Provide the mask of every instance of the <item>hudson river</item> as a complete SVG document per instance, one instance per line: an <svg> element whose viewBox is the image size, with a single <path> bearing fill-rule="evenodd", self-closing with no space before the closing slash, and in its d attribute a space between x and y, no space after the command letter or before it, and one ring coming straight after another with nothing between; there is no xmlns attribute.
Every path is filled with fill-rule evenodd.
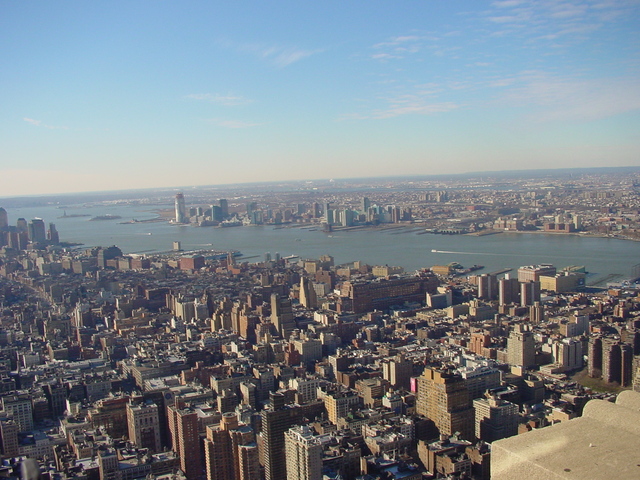
<svg viewBox="0 0 640 480"><path fill-rule="evenodd" d="M324 254L333 255L336 264L360 260L372 265L402 265L407 271L456 261L466 267L476 264L486 266L477 273L488 273L504 269L539 263L551 263L560 268L570 265L584 265L589 273L587 284L601 284L637 275L640 262L640 242L625 241L616 239L554 234L525 234L507 233L483 236L449 236L418 233L401 229L383 231L361 230L328 234L303 228L276 228L272 226L230 227L226 228L181 226L172 225L166 222L121 224L134 218L141 220L157 217L152 207L128 206L66 207L66 214L87 216L60 218L65 210L52 206L46 207L8 209L9 223L13 225L20 216L29 220L36 217L43 218L46 224L55 223L62 241L83 243L85 247L118 245L125 253L142 253L165 252L171 250L173 241L180 241L184 250L210 249L227 250L240 250L248 261L255 262L261 260L266 252L283 256L297 255L303 258L316 258ZM88 221L93 216L108 214L122 216L116 220Z"/></svg>

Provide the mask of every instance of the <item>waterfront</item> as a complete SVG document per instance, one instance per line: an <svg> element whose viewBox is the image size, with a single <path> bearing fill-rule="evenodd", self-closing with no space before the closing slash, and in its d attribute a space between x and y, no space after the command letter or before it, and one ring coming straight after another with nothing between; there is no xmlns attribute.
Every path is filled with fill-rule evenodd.
<svg viewBox="0 0 640 480"><path fill-rule="evenodd" d="M29 220L36 217L43 218L46 224L55 222L62 241L82 243L84 247L117 245L126 253L144 253L165 252L170 250L174 241L180 241L184 250L210 249L239 250L250 261L258 261L267 252L283 256L298 255L304 258L316 258L327 253L334 257L337 264L360 260L372 265L380 264L399 265L410 271L420 268L457 261L467 267L478 263L486 267L477 273L485 273L537 263L551 263L560 268L570 265L585 265L590 273L588 283L593 284L630 277L635 273L635 266L640 263L640 243L615 239L552 234L504 234L480 236L417 234L417 229L360 230L327 234L307 228L276 228L272 226L232 227L227 228L180 226L164 222L121 223L126 221L151 219L157 216L156 207L120 205L58 208L54 207L14 208L7 211L13 224L19 216ZM115 220L91 221L87 219L102 215L117 215L122 218ZM66 210L67 218L61 218Z"/></svg>

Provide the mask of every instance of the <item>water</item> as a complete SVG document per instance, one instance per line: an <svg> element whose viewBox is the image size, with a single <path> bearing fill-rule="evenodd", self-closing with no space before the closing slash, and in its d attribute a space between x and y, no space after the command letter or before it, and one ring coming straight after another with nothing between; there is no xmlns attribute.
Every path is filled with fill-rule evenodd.
<svg viewBox="0 0 640 480"><path fill-rule="evenodd" d="M585 265L590 274L588 283L593 284L605 279L614 280L634 276L640 261L640 243L614 239L568 235L509 233L477 237L471 236L448 236L428 234L401 233L396 229L385 231L365 230L327 234L302 228L276 228L272 226L232 227L225 228L180 226L165 223L119 224L134 218L141 220L158 216L152 207L128 206L92 206L65 209L68 215L79 214L94 216L108 214L122 216L120 220L89 221L90 217L58 218L65 212L55 207L17 208L8 210L10 224L14 224L18 217L29 219L37 217L43 218L46 224L55 223L62 241L79 242L88 247L117 245L126 253L145 253L170 251L174 241L180 241L184 250L208 249L237 250L256 261L267 252L283 256L298 255L304 258L316 258L325 254L333 255L336 264L360 260L371 265L395 265L404 267L407 271L456 261L467 267L476 264L486 266L480 273L540 263L551 263L560 268L569 265Z"/></svg>

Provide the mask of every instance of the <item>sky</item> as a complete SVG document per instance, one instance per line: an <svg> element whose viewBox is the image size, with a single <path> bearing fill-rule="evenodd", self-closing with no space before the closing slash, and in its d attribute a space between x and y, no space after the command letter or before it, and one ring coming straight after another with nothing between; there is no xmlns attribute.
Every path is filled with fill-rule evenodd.
<svg viewBox="0 0 640 480"><path fill-rule="evenodd" d="M441 174L501 170L640 165L640 0L354 1L81 0L0 0L0 196L5 196L289 180Z"/></svg>

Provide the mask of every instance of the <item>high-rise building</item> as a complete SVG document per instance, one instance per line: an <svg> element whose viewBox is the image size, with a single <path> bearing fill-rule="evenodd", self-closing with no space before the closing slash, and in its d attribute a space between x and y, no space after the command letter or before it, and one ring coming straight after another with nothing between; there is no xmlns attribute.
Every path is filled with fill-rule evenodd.
<svg viewBox="0 0 640 480"><path fill-rule="evenodd" d="M207 426L207 437L205 441L205 461L207 476L207 480L259 480L260 473L258 451L253 430L247 425L239 424L236 413L224 413L219 424Z"/></svg>
<svg viewBox="0 0 640 480"><path fill-rule="evenodd" d="M292 331L296 328L291 302L290 298L282 298L276 293L271 294L271 320L278 332L283 338L287 339Z"/></svg>
<svg viewBox="0 0 640 480"><path fill-rule="evenodd" d="M175 197L175 223L187 223L188 220L185 201L183 193L178 193Z"/></svg>
<svg viewBox="0 0 640 480"><path fill-rule="evenodd" d="M219 201L219 205L221 210L222 218L225 219L229 216L228 204L228 200L224 199L220 199Z"/></svg>
<svg viewBox="0 0 640 480"><path fill-rule="evenodd" d="M322 444L312 432L308 425L292 427L285 434L285 452L287 480L322 480Z"/></svg>
<svg viewBox="0 0 640 480"><path fill-rule="evenodd" d="M541 300L540 283L539 281L528 281L520 283L520 304L523 306L529 306L533 305Z"/></svg>
<svg viewBox="0 0 640 480"><path fill-rule="evenodd" d="M418 379L418 389L416 403L416 413L426 416L434 422L440 434L450 436L457 432L465 439L472 439L474 434L474 413L466 383L462 376L453 372L427 367Z"/></svg>
<svg viewBox="0 0 640 480"><path fill-rule="evenodd" d="M31 395L26 394L15 394L2 397L2 404L4 412L11 418L17 427L19 432L27 432L33 430L34 426L32 403Z"/></svg>
<svg viewBox="0 0 640 480"><path fill-rule="evenodd" d="M1 207L0 208L0 230L3 230L7 228L9 224L8 221L8 215L5 209Z"/></svg>
<svg viewBox="0 0 640 480"><path fill-rule="evenodd" d="M18 233L28 233L28 224L26 220L27 219L20 217L22 218L18 218L16 224L16 228Z"/></svg>
<svg viewBox="0 0 640 480"><path fill-rule="evenodd" d="M0 444L2 451L2 455L4 458L17 457L19 454L19 443L18 434L20 429L13 419L8 418L0 420Z"/></svg>
<svg viewBox="0 0 640 480"><path fill-rule="evenodd" d="M521 331L517 329L511 332L507 340L507 360L510 365L530 367L535 365L535 341L531 332L527 331Z"/></svg>
<svg viewBox="0 0 640 480"><path fill-rule="evenodd" d="M317 296L311 281L305 277L301 277L300 292L300 302L305 308L312 309L316 309L318 306Z"/></svg>
<svg viewBox="0 0 640 480"><path fill-rule="evenodd" d="M520 285L517 278L508 278L506 275L505 278L498 280L499 305L508 305L514 303L518 303L520 290Z"/></svg>
<svg viewBox="0 0 640 480"><path fill-rule="evenodd" d="M47 239L50 243L55 245L56 244L60 243L59 240L59 234L54 223L49 223L49 228L47 232Z"/></svg>
<svg viewBox="0 0 640 480"><path fill-rule="evenodd" d="M171 435L173 451L179 455L180 459L180 467L188 480L196 480L201 478L202 473L200 441L198 429L198 415L196 411L190 408L180 408L180 405L171 405L167 409L169 428Z"/></svg>
<svg viewBox="0 0 640 480"><path fill-rule="evenodd" d="M493 300L498 298L498 285L497 276L492 274L485 274L477 276L478 286L478 298L486 300Z"/></svg>
<svg viewBox="0 0 640 480"><path fill-rule="evenodd" d="M324 411L322 402L317 402L306 405L287 406L285 396L280 393L271 393L270 398L270 403L269 407L261 411L261 433L262 439L261 462L264 466L265 480L286 480L285 432L293 426L302 422L303 417L310 420Z"/></svg>
<svg viewBox="0 0 640 480"><path fill-rule="evenodd" d="M42 243L46 242L46 230L45 225L43 220L39 218L35 218L30 222L28 226L29 240L34 243Z"/></svg>
<svg viewBox="0 0 640 480"><path fill-rule="evenodd" d="M473 404L475 411L475 435L478 439L489 443L503 438L517 435L518 431L518 423L519 419L518 406L510 402L493 397L487 398L480 398L473 400Z"/></svg>
<svg viewBox="0 0 640 480"><path fill-rule="evenodd" d="M410 382L413 371L413 363L405 359L402 354L382 362L383 378L389 382L394 389L404 388L408 390L410 387Z"/></svg>
<svg viewBox="0 0 640 480"><path fill-rule="evenodd" d="M127 404L127 419L129 436L129 440L138 447L143 448L147 448L152 452L160 452L162 447L161 443L160 430L159 410L157 404L150 402L142 404L135 404L131 403Z"/></svg>

